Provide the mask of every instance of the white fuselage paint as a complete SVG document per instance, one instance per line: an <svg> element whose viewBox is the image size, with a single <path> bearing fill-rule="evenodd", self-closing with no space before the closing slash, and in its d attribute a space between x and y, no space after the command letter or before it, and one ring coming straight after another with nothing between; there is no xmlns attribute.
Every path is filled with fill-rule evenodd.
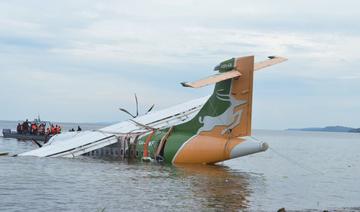
<svg viewBox="0 0 360 212"><path fill-rule="evenodd" d="M18 155L20 156L59 157L74 157L117 142L116 137L130 137L134 135L144 134L149 132L149 130L129 120L97 130L89 131L84 131L80 133L64 133L53 138L49 142L49 144L37 149L20 154ZM143 116L133 119L138 123L159 129L166 128L180 124L192 119L198 112L209 97L208 96L184 103L159 111L155 111Z"/></svg>

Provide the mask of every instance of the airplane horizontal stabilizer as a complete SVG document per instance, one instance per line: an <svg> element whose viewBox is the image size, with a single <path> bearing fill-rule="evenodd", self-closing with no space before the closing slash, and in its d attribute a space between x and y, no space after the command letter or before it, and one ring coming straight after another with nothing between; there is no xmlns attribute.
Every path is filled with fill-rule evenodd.
<svg viewBox="0 0 360 212"><path fill-rule="evenodd" d="M288 60L287 58L275 56L269 56L268 58L270 59L263 61L262 61L254 64L254 70L256 71L273 65L277 65L276 64L284 62Z"/></svg>
<svg viewBox="0 0 360 212"><path fill-rule="evenodd" d="M229 79L241 76L241 74L239 71L233 70L228 72L216 74L206 78L193 82L188 83L184 82L180 83L185 87L189 87L196 88L202 87L207 85L212 84Z"/></svg>
<svg viewBox="0 0 360 212"><path fill-rule="evenodd" d="M202 87L232 78L241 77L242 73L235 69L233 69L233 70L222 72L219 73L208 77L194 82L184 82L180 83L185 87L198 88ZM268 56L269 59L264 61L259 62L254 64L254 69L255 71L283 62L287 60L287 58L274 56ZM230 60L224 62L229 63L228 61L232 61ZM221 64L218 66L216 67L221 67Z"/></svg>

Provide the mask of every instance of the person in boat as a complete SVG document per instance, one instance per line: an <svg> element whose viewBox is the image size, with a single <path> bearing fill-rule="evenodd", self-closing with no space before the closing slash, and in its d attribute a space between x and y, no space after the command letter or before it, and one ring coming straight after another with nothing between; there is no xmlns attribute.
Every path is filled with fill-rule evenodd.
<svg viewBox="0 0 360 212"><path fill-rule="evenodd" d="M82 129L80 127L79 125L77 131L82 131Z"/></svg>
<svg viewBox="0 0 360 212"><path fill-rule="evenodd" d="M38 133L38 126L35 122L34 124L34 134L37 135Z"/></svg>
<svg viewBox="0 0 360 212"><path fill-rule="evenodd" d="M26 121L22 123L22 133L26 134L29 133L29 123L27 118Z"/></svg>
<svg viewBox="0 0 360 212"><path fill-rule="evenodd" d="M32 123L31 125L31 129L30 133L34 135L37 135L38 129L38 127L36 123Z"/></svg>
<svg viewBox="0 0 360 212"><path fill-rule="evenodd" d="M43 136L44 134L45 136L45 126L43 123L39 125L38 130L38 134Z"/></svg>
<svg viewBox="0 0 360 212"><path fill-rule="evenodd" d="M46 124L43 124L43 128L42 131L43 135L46 135Z"/></svg>
<svg viewBox="0 0 360 212"><path fill-rule="evenodd" d="M74 128L73 128L68 131L70 132L75 132Z"/></svg>
<svg viewBox="0 0 360 212"><path fill-rule="evenodd" d="M29 130L30 134L33 134L34 124L32 123L31 122Z"/></svg>
<svg viewBox="0 0 360 212"><path fill-rule="evenodd" d="M56 134L56 130L54 126L52 124L50 130L51 128L51 134L54 135Z"/></svg>
<svg viewBox="0 0 360 212"><path fill-rule="evenodd" d="M20 134L22 133L22 128L21 130L22 126L20 123L18 123L17 128L17 133Z"/></svg>
<svg viewBox="0 0 360 212"><path fill-rule="evenodd" d="M57 125L56 130L57 134L60 134L61 133L61 129L60 125Z"/></svg>

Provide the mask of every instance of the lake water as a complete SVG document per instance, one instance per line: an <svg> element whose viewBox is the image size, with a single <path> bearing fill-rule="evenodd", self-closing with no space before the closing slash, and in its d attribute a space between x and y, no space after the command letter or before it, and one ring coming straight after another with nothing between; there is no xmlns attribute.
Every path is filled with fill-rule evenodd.
<svg viewBox="0 0 360 212"><path fill-rule="evenodd" d="M260 140L268 142L271 147L268 151L228 161L216 166L171 166L92 159L84 157L75 159L52 158L14 157L0 156L0 211L126 211L130 210L145 211L225 211L275 211L282 207L293 210L321 210L356 211L360 210L360 134L313 132L279 131L254 130L254 136ZM9 152L14 154L37 148L32 143L8 139L0 138L0 152ZM11 126L6 122L0 122L0 129Z"/></svg>

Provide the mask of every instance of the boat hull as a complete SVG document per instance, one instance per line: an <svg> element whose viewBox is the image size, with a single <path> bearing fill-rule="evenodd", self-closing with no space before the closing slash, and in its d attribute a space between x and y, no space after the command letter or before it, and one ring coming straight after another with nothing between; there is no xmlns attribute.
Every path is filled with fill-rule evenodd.
<svg viewBox="0 0 360 212"><path fill-rule="evenodd" d="M18 133L10 130L8 129L3 129L3 137L6 138L12 138L20 140L33 140L46 142L47 141L51 138L51 136L41 135L23 134Z"/></svg>

